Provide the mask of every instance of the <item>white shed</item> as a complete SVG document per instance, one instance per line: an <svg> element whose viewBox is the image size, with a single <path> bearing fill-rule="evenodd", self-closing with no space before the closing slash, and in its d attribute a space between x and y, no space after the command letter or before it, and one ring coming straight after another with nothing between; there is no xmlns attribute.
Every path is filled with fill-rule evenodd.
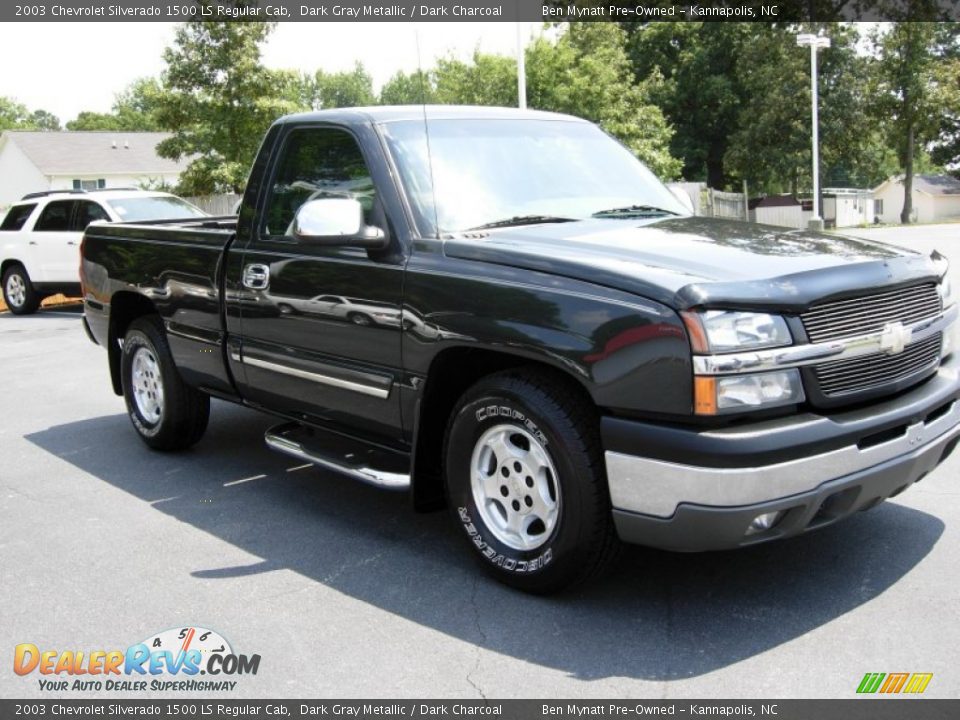
<svg viewBox="0 0 960 720"><path fill-rule="evenodd" d="M872 224L874 219L874 198L873 191L867 189L847 188L824 188L822 197L823 209L823 217L828 227L851 227Z"/></svg>
<svg viewBox="0 0 960 720"><path fill-rule="evenodd" d="M48 190L112 188L164 184L175 185L187 163L159 157L156 153L156 144L169 137L169 133L137 132L5 131L0 136L0 210L27 193Z"/></svg>
<svg viewBox="0 0 960 720"><path fill-rule="evenodd" d="M913 222L928 223L960 218L960 181L949 175L915 175L913 181ZM874 189L874 214L882 223L899 224L904 202L903 176L894 176Z"/></svg>

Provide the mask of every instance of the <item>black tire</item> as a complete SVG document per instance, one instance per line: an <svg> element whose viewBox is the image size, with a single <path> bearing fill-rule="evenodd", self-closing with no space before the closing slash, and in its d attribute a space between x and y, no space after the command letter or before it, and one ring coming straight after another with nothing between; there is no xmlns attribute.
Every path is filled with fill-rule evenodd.
<svg viewBox="0 0 960 720"><path fill-rule="evenodd" d="M277 307L281 315L291 315L295 313L294 307L286 303L278 303Z"/></svg>
<svg viewBox="0 0 960 720"><path fill-rule="evenodd" d="M599 431L599 416L592 403L562 377L546 372L520 369L488 376L469 389L457 404L447 428L444 451L445 479L448 504L474 555L488 573L501 582L524 591L539 594L555 592L601 574L616 556L619 544L613 524ZM537 451L551 460L557 476L552 483L545 481L556 506L551 530L536 518L528 527L540 536L531 540L540 544L531 549L518 548L496 535L484 514L493 519L497 512L505 520L511 504L519 515L538 512L527 494L532 464L517 465L517 475L493 453L485 454L483 440L492 436L507 437L522 448L525 442L530 459L530 438L538 444ZM505 501L482 495L487 512L479 510L472 480L475 460L481 465L491 464L492 470L483 472L488 479L496 478ZM541 466L541 477L554 474ZM533 510L522 510L523 503Z"/></svg>
<svg viewBox="0 0 960 720"><path fill-rule="evenodd" d="M137 319L131 323L124 338L121 361L121 378L128 414L134 427L141 438L147 445L156 450L171 451L186 449L200 440L206 429L209 418L209 396L187 385L176 367L160 319L154 315ZM138 355L142 351L150 376L141 373L137 380L134 376ZM148 413L142 405L150 402L150 398L143 398L143 394L152 395L154 402L159 395L159 412L155 414ZM137 397L136 382L141 382L141 401ZM151 356L154 364L149 366Z"/></svg>
<svg viewBox="0 0 960 720"><path fill-rule="evenodd" d="M35 290L28 274L23 266L19 264L13 264L5 271L2 278L3 288L3 297L8 309L15 315L25 315L34 313L39 307L43 297Z"/></svg>
<svg viewBox="0 0 960 720"><path fill-rule="evenodd" d="M365 327L374 323L371 317L363 313L353 312L347 315L348 320L355 325Z"/></svg>

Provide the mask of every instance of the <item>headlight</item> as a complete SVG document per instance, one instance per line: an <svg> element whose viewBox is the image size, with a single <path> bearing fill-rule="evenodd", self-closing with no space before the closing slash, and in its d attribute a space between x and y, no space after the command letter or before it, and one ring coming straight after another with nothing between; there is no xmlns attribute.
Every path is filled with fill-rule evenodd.
<svg viewBox="0 0 960 720"><path fill-rule="evenodd" d="M695 381L695 412L701 415L711 415L768 408L801 403L805 398L799 371L795 368L790 370L726 376L696 376Z"/></svg>
<svg viewBox="0 0 960 720"><path fill-rule="evenodd" d="M948 277L944 276L939 285L939 291L942 301L942 305L945 309L955 302L953 285Z"/></svg>
<svg viewBox="0 0 960 720"><path fill-rule="evenodd" d="M701 353L718 353L784 346L793 342L784 317L763 313L716 310L709 310L697 313L684 313L684 319L691 337L693 349Z"/></svg>

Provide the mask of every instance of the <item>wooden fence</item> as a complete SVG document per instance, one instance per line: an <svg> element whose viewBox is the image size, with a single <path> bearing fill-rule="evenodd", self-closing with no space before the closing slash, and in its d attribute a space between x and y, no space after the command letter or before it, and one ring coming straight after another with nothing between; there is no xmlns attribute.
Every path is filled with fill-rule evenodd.
<svg viewBox="0 0 960 720"><path fill-rule="evenodd" d="M218 195L191 197L183 198L213 216L233 215L236 214L236 207L242 197L238 194L222 194Z"/></svg>

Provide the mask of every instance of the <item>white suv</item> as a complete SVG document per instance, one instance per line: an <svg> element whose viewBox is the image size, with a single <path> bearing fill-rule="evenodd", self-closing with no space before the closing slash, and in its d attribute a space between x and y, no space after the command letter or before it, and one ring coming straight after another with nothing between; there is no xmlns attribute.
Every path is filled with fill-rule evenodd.
<svg viewBox="0 0 960 720"><path fill-rule="evenodd" d="M3 296L8 308L15 314L28 314L35 311L45 296L60 293L75 295L80 293L79 270L79 247L84 229L93 221L122 222L136 222L166 219L187 219L207 216L200 209L171 194L133 189L32 192L9 209L0 225L0 273L2 280Z"/></svg>

